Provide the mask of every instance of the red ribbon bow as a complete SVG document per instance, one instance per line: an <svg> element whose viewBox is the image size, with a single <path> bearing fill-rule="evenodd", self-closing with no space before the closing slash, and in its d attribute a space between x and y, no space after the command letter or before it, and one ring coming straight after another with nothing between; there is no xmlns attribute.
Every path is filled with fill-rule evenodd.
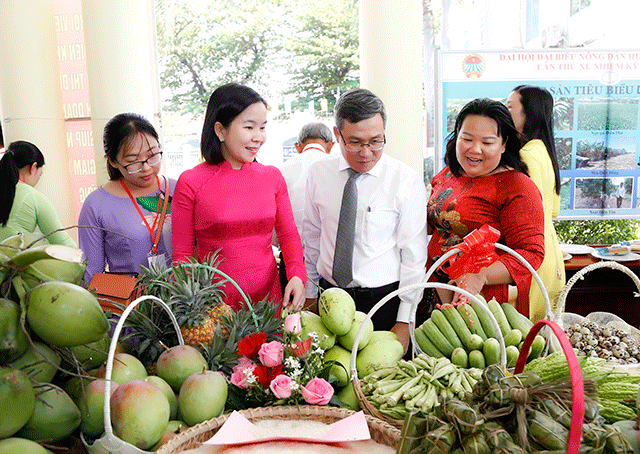
<svg viewBox="0 0 640 454"><path fill-rule="evenodd" d="M495 251L495 243L500 237L500 233L497 229L485 224L480 228L473 231L465 236L462 242L448 249L445 253L450 251L455 248L462 250L457 256L453 256L447 261L451 264L444 270L449 275L450 279L455 279L464 274L479 272L481 268L488 266L499 259Z"/></svg>

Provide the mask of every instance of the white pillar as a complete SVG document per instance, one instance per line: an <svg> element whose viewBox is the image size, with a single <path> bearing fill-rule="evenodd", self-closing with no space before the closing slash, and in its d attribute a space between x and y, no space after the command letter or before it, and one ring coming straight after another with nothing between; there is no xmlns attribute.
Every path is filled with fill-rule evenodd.
<svg viewBox="0 0 640 454"><path fill-rule="evenodd" d="M4 141L6 145L16 140L25 140L33 143L44 153L46 166L43 175L36 188L47 196L53 203L63 226L76 226L70 182L70 175L65 136L64 118L59 77L54 8L54 0L1 0L0 5L0 16L4 19L0 28L0 96L2 108ZM69 235L76 238L76 232L72 230Z"/></svg>
<svg viewBox="0 0 640 454"><path fill-rule="evenodd" d="M359 0L360 58L361 86L370 90L380 97L385 104L388 116L386 131L387 144L384 150L390 155L405 162L422 174L426 131L424 116L424 108L422 50L422 22L423 14L421 0Z"/></svg>
<svg viewBox="0 0 640 454"><path fill-rule="evenodd" d="M108 179L102 143L102 135L105 124L114 115L125 112L133 112L143 115L152 122L161 135L161 128L155 21L153 0L83 0L83 13L92 114L95 155L98 163L98 184L102 184Z"/></svg>

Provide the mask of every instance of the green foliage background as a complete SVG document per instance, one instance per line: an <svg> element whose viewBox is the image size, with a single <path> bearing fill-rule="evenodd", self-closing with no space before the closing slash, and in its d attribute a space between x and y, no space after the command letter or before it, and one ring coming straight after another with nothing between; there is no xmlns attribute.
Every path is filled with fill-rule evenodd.
<svg viewBox="0 0 640 454"><path fill-rule="evenodd" d="M615 244L621 241L636 239L640 239L640 220L633 220L624 219L620 220L578 220L554 221L554 223L560 243L597 245L604 244Z"/></svg>

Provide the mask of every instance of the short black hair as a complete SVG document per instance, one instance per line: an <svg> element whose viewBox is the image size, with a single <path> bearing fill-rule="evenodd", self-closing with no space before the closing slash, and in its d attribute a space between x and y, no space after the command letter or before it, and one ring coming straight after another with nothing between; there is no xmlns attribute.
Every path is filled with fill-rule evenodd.
<svg viewBox="0 0 640 454"><path fill-rule="evenodd" d="M345 120L351 123L356 123L373 117L379 113L382 117L384 126L386 126L387 116L385 106L381 99L369 90L361 88L354 88L343 93L334 106L334 115L336 126L341 131Z"/></svg>
<svg viewBox="0 0 640 454"><path fill-rule="evenodd" d="M103 144L105 152L105 157L109 158L113 161L117 161L117 156L122 147L130 143L140 134L148 135L159 141L159 136L153 125L144 116L134 113L121 113L110 119L105 126L103 137ZM121 171L116 167L112 166L107 159L107 170L111 180L118 180L122 175Z"/></svg>

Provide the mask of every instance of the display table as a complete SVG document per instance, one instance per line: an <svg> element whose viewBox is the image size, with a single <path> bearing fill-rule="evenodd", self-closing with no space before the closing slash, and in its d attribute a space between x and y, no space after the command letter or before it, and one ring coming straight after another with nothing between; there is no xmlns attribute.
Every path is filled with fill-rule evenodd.
<svg viewBox="0 0 640 454"><path fill-rule="evenodd" d="M640 327L640 297L634 297L638 292L636 285L630 277L618 270L607 268L599 268L586 274L583 279L577 281L570 290L567 296L565 304L565 312L570 312L585 316L592 312L601 311L609 312L617 315L636 328ZM590 255L575 255L569 260L565 261L565 268L567 281L577 272L585 267L601 260ZM619 263L632 270L635 274L640 276L640 260L619 262Z"/></svg>

